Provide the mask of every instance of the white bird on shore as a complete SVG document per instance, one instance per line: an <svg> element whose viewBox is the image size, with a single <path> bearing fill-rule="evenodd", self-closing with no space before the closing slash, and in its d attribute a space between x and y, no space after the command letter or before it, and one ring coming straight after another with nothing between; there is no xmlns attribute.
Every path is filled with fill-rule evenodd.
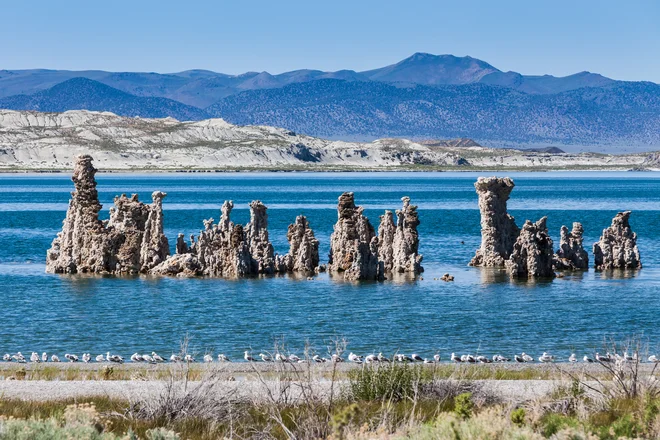
<svg viewBox="0 0 660 440"><path fill-rule="evenodd" d="M373 354L372 354L365 356L365 363L369 364L378 362L378 358L377 355Z"/></svg>
<svg viewBox="0 0 660 440"><path fill-rule="evenodd" d="M458 363L462 362L462 359L454 353L452 351L451 356L451 361Z"/></svg>
<svg viewBox="0 0 660 440"><path fill-rule="evenodd" d="M595 354L595 359L599 362L603 363L604 362L610 362L611 360L610 356L605 356L601 355L598 353Z"/></svg>
<svg viewBox="0 0 660 440"><path fill-rule="evenodd" d="M104 356L105 355L100 354L95 357L96 362L104 362L106 360Z"/></svg>
<svg viewBox="0 0 660 440"><path fill-rule="evenodd" d="M428 364L433 364L435 363L434 360L426 358L424 358L423 363Z"/></svg>
<svg viewBox="0 0 660 440"><path fill-rule="evenodd" d="M194 357L192 355L188 354L187 353L184 357L184 361L188 363L192 363L196 362Z"/></svg>
<svg viewBox="0 0 660 440"><path fill-rule="evenodd" d="M627 351L625 351L623 355L623 359L627 362L631 362L635 360L635 358L634 357L629 355Z"/></svg>
<svg viewBox="0 0 660 440"><path fill-rule="evenodd" d="M422 357L415 353L414 352L411 356L412 360L416 362L422 362L425 360Z"/></svg>
<svg viewBox="0 0 660 440"><path fill-rule="evenodd" d="M380 352L377 357L379 362L388 363L391 361L381 353L383 352Z"/></svg>
<svg viewBox="0 0 660 440"><path fill-rule="evenodd" d="M259 356L263 362L271 362L273 361L271 357L263 353L260 353Z"/></svg>
<svg viewBox="0 0 660 440"><path fill-rule="evenodd" d="M340 356L337 354L332 354L331 358L332 362L338 363L340 362L344 362L344 359Z"/></svg>
<svg viewBox="0 0 660 440"><path fill-rule="evenodd" d="M588 363L592 363L594 362L593 359L589 358L586 354L583 358L583 362Z"/></svg>
<svg viewBox="0 0 660 440"><path fill-rule="evenodd" d="M69 360L69 362L75 363L73 362L78 362L79 360L78 356L74 354L67 354L69 353L65 354L65 358Z"/></svg>
<svg viewBox="0 0 660 440"><path fill-rule="evenodd" d="M476 363L477 361L477 360L473 355L469 354L468 354L466 358L467 362L472 363Z"/></svg>
<svg viewBox="0 0 660 440"><path fill-rule="evenodd" d="M569 359L568 357L569 362L573 363L577 362L577 359L575 353L572 353L569 357Z"/></svg>
<svg viewBox="0 0 660 440"><path fill-rule="evenodd" d="M106 356L106 360L109 362L117 363L121 363L120 364L124 362L124 358L118 355L111 355L110 352L107 352Z"/></svg>
<svg viewBox="0 0 660 440"><path fill-rule="evenodd" d="M38 363L42 361L41 360L37 352L32 352L30 360L34 363Z"/></svg>
<svg viewBox="0 0 660 440"><path fill-rule="evenodd" d="M542 356L539 357L539 361L543 363L554 362L554 356L552 356L545 352L543 352Z"/></svg>
<svg viewBox="0 0 660 440"><path fill-rule="evenodd" d="M433 358L436 363L440 363L441 359L440 355L439 354L435 354L433 357Z"/></svg>
<svg viewBox="0 0 660 440"><path fill-rule="evenodd" d="M165 361L165 359L163 358L155 352L151 352L153 353L151 355L155 362L160 363L166 362Z"/></svg>
<svg viewBox="0 0 660 440"><path fill-rule="evenodd" d="M17 352L16 354L12 356L13 359L20 363L25 363L26 361L25 357L23 356L21 352Z"/></svg>
<svg viewBox="0 0 660 440"><path fill-rule="evenodd" d="M297 363L301 360L300 359L297 355L293 354L292 354L288 356L288 361L292 363Z"/></svg>
<svg viewBox="0 0 660 440"><path fill-rule="evenodd" d="M207 355L204 355L203 359L205 363L212 363L213 361L213 356L209 354L205 354Z"/></svg>
<svg viewBox="0 0 660 440"><path fill-rule="evenodd" d="M660 360L656 355L652 355L648 357L648 361L653 363L657 363L660 362Z"/></svg>
<svg viewBox="0 0 660 440"><path fill-rule="evenodd" d="M363 360L362 357L361 357L357 355L352 352L351 351L348 357L348 360L355 363L362 363Z"/></svg>
<svg viewBox="0 0 660 440"><path fill-rule="evenodd" d="M289 361L289 360L286 355L283 355L279 353L276 353L275 355L275 359L277 362L284 363L288 363Z"/></svg>
<svg viewBox="0 0 660 440"><path fill-rule="evenodd" d="M143 356L137 353L137 352L132 355L131 354L130 360L133 362L143 362Z"/></svg>
<svg viewBox="0 0 660 440"><path fill-rule="evenodd" d="M11 362L12 358L12 357L9 353L3 355L3 361L7 362Z"/></svg>
<svg viewBox="0 0 660 440"><path fill-rule="evenodd" d="M476 361L480 362L481 363L493 363L491 362L493 361L485 356L481 355L476 357Z"/></svg>
<svg viewBox="0 0 660 440"><path fill-rule="evenodd" d="M514 356L514 360L519 363L524 363L525 361L521 355L515 354Z"/></svg>
<svg viewBox="0 0 660 440"><path fill-rule="evenodd" d="M230 362L230 360L227 356L223 354L219 354L218 357L218 362Z"/></svg>
<svg viewBox="0 0 660 440"><path fill-rule="evenodd" d="M43 362L47 362L48 361L48 357L46 352L43 352L42 355L42 360Z"/></svg>
<svg viewBox="0 0 660 440"><path fill-rule="evenodd" d="M172 354L170 358L170 361L173 362L181 362L182 360L181 356L174 354Z"/></svg>
<svg viewBox="0 0 660 440"><path fill-rule="evenodd" d="M89 353L85 353L82 355L82 359L84 363L89 363L91 359L91 354Z"/></svg>
<svg viewBox="0 0 660 440"><path fill-rule="evenodd" d="M248 353L250 352L246 350L244 353L244 359L249 362L252 362L256 360Z"/></svg>
<svg viewBox="0 0 660 440"><path fill-rule="evenodd" d="M156 362L152 356L148 354L143 354L142 357L145 362L152 364L156 363Z"/></svg>
<svg viewBox="0 0 660 440"><path fill-rule="evenodd" d="M533 357L529 355L524 352L521 355L524 362L532 362L534 361Z"/></svg>
<svg viewBox="0 0 660 440"><path fill-rule="evenodd" d="M59 357L57 355L53 354L51 357L51 361L57 363L61 362L60 361Z"/></svg>

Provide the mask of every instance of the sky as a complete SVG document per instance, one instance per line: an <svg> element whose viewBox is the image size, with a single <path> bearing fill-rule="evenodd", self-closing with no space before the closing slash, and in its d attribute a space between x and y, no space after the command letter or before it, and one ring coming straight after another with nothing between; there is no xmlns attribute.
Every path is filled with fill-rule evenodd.
<svg viewBox="0 0 660 440"><path fill-rule="evenodd" d="M304 68L327 70L350 69L360 71L392 64L417 52L470 56L481 59L504 71L562 76L586 70L617 79L660 81L660 0L645 0L461 1L428 0L410 1L335 0L331 1L297 0L189 0L185 1L119 0L108 1L40 0L20 1L0 0L0 69L46 68L50 69L171 72L193 69L205 69L231 74L255 71L277 73Z"/></svg>

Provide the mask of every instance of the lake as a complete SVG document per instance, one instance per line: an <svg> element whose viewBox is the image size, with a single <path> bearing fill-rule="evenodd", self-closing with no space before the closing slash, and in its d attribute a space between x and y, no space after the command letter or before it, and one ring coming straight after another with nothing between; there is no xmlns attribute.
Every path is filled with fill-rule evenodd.
<svg viewBox="0 0 660 440"><path fill-rule="evenodd" d="M286 229L299 213L307 216L321 245L321 263L327 262L330 235L337 218L336 203L340 193L351 190L376 229L383 209L398 209L405 194L420 208L420 251L424 256L424 278L409 282L349 283L322 274L312 281L283 276L236 280L123 277L62 276L44 273L46 252L61 226L73 186L69 175L0 175L0 323L0 352L104 353L108 350L128 357L133 352L175 353L183 336L190 335L192 347L199 353L211 351L240 359L244 350L271 350L277 340L299 354L307 340L321 354L333 338L345 338L351 351L362 353L416 352L429 357L438 351L446 361L451 352L485 353L550 352L564 358L573 351L580 355L602 348L604 339L642 335L654 351L660 346L660 203L660 173L551 172L547 173L506 173L517 182L508 206L518 225L548 215L548 228L558 248L560 227L579 220L585 227L585 245L592 263L591 247L618 211L632 210L631 227L636 232L644 269L631 272L583 272L544 282L513 282L499 272L466 266L480 243L480 218L473 184L479 173L281 173L96 175L105 219L115 194L138 193L142 201L150 201L151 192L158 189L168 194L164 201L165 231L173 248L177 233L198 234L204 218L219 218L223 200L234 200L233 222L248 223L248 202L258 198L268 206L270 238L277 253L287 253ZM434 280L447 271L456 277L452 284Z"/></svg>

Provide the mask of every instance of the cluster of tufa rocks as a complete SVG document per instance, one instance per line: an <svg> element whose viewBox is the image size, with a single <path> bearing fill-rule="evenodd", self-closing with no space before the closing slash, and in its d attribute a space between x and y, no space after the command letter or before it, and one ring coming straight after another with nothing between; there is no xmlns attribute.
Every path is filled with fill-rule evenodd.
<svg viewBox="0 0 660 440"><path fill-rule="evenodd" d="M404 273L416 275L423 271L421 264L423 257L418 253L419 239L417 228L419 224L417 206L411 205L408 197L402 198L403 204L402 209L396 211L397 221L395 225L391 210L381 216L381 222L377 234L369 220L363 213L363 207L355 205L353 192L345 192L338 199L338 219L331 237L328 271L335 273L341 273L345 280L383 280L386 273Z"/></svg>
<svg viewBox="0 0 660 440"><path fill-rule="evenodd" d="M217 225L212 218L204 221L204 228L197 237L191 235L188 243L182 233L177 236L174 255L169 255L169 243L163 232L163 218L162 201L167 194L157 191L152 194L153 204L145 204L139 201L137 195L116 197L107 222L99 220L100 205L95 180L96 169L92 165L92 157L85 155L77 158L72 178L75 187L62 229L47 252L46 271L51 273L146 274L178 276L241 277L253 275L293 272L308 274L325 270L325 266L319 265L319 243L305 216L299 216L288 228L289 253L277 256L269 239L267 207L259 200L250 203L250 221L244 226L232 222L230 216L234 206L232 201L224 201ZM404 197L402 210L396 210L397 222L395 226L391 212L386 211L378 235L361 208L354 205L353 193L345 193L339 198L337 223L332 234L329 269L334 272L342 272L344 278L350 280L383 280L386 272L420 274L422 257L418 252L419 240L417 230L419 223L416 207L411 205L409 198Z"/></svg>
<svg viewBox="0 0 660 440"><path fill-rule="evenodd" d="M507 201L515 184L510 178L480 177L475 184L479 200L482 242L480 247L469 264L473 266L490 267L504 267L511 278L550 278L555 276L555 270L587 270L589 266L588 254L583 246L583 227L581 223L575 222L571 231L565 226L561 228L559 249L554 253L552 240L549 235L545 216L535 223L527 220L521 230L515 225L515 220L507 211ZM620 268L627 269L638 269L642 267L636 242L637 235L631 231L628 220L630 215L629 211L615 215L610 227L604 230L600 239L593 247L595 268L599 270Z"/></svg>

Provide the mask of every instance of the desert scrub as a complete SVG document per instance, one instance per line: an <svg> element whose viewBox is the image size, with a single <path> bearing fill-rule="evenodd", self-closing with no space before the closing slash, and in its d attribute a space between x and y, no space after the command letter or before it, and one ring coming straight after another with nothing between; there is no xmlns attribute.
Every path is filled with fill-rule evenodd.
<svg viewBox="0 0 660 440"><path fill-rule="evenodd" d="M428 377L424 377L424 371L422 365L399 364L394 363L387 365L365 365L361 368L348 371L349 389L349 398L358 401L370 401L379 400L396 402L406 399L412 399L418 395L420 383L424 381L429 382Z"/></svg>
<svg viewBox="0 0 660 440"><path fill-rule="evenodd" d="M467 419L471 417L474 408L474 404L472 400L472 393L463 393L455 397L454 407L454 411L457 416L463 419Z"/></svg>

